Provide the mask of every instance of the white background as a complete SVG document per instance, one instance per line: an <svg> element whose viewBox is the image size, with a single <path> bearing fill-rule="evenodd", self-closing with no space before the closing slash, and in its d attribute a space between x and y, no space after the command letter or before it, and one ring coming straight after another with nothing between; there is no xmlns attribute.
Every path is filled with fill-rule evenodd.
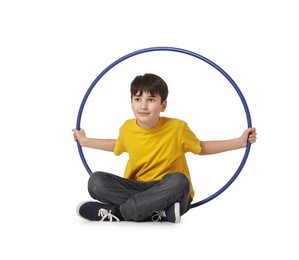
<svg viewBox="0 0 299 260"><path fill-rule="evenodd" d="M151 259L156 258L179 259L185 257L200 259L298 259L298 166L297 162L298 102L298 45L298 9L295 1L155 1L0 1L1 46L0 50L1 168L0 197L1 259L104 259ZM258 130L258 141L252 148L247 162L241 174L228 190L212 201L188 212L179 224L162 223L92 223L79 219L75 212L76 204L89 198L86 186L88 176L80 160L71 130L76 124L78 110L83 96L92 82L101 71L118 58L133 51L152 46L167 46L183 48L203 55L222 67L237 83L245 97L250 109L253 124ZM131 117L129 93L130 82L136 75L150 72L158 74L167 81L170 91L168 107L164 115L184 119L201 140L238 137L247 126L242 104L229 82L218 72L200 60L177 53L156 52L132 58L118 65L103 77L91 94L84 110L81 125L91 137L117 138L118 129L124 120ZM223 186L238 167L244 151L236 151L208 157L188 156L196 193L196 201L203 199ZM126 155L118 157L108 153L84 150L88 163L93 170L111 171L121 175L126 161Z"/></svg>

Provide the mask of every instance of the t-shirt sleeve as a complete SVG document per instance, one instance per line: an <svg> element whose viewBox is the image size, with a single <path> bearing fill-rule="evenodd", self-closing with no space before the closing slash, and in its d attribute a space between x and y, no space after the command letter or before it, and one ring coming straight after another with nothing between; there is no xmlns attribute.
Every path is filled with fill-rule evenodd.
<svg viewBox="0 0 299 260"><path fill-rule="evenodd" d="M187 124L185 123L183 127L182 134L182 139L183 150L185 153L190 152L194 153L195 154L199 154L201 150L200 141L196 136L191 130Z"/></svg>
<svg viewBox="0 0 299 260"><path fill-rule="evenodd" d="M119 136L117 140L116 139L116 143L114 149L114 154L117 155L121 155L122 153L127 151L125 143L125 140L123 132L123 127L121 127L119 131Z"/></svg>

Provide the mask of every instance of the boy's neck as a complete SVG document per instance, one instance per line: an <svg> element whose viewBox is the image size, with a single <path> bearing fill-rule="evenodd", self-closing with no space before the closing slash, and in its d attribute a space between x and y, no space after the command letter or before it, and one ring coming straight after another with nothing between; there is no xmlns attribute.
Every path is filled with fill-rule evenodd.
<svg viewBox="0 0 299 260"><path fill-rule="evenodd" d="M157 121L153 122L146 123L138 122L140 121L136 120L137 125L141 128L144 129L150 129L154 128L159 124L160 120L161 117L159 117Z"/></svg>

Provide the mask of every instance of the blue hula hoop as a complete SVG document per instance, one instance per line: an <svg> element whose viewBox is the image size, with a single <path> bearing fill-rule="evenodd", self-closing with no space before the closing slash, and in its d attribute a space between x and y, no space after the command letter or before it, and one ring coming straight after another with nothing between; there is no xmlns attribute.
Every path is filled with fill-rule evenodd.
<svg viewBox="0 0 299 260"><path fill-rule="evenodd" d="M99 80L110 70L115 66L125 60L137 55L149 52L160 51L168 51L177 52L189 55L199 59L205 62L213 67L221 73L231 84L234 88L238 95L243 105L246 115L248 128L252 127L251 118L248 106L246 101L242 93L237 85L229 75L220 67L216 64L210 60L194 52L179 48L171 47L152 47L138 50L130 53L118 59L112 63L101 72L92 83L84 96L80 106L77 118L76 129L80 130L80 126L82 114L85 104L91 92ZM239 166L236 171L226 184L212 195L200 201L191 204L191 208L195 208L208 202L215 198L225 191L235 180L238 177L244 166L248 157L250 151L251 145L248 141L247 144L244 155ZM87 163L83 153L82 148L77 141L77 145L80 157L87 171L90 175L93 173Z"/></svg>

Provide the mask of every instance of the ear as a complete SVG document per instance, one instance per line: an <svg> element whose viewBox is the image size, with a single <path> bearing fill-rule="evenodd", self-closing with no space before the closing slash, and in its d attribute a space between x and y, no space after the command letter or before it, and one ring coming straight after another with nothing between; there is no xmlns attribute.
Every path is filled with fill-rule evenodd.
<svg viewBox="0 0 299 260"><path fill-rule="evenodd" d="M167 100L165 100L161 105L161 112L164 112L166 110L167 104Z"/></svg>

